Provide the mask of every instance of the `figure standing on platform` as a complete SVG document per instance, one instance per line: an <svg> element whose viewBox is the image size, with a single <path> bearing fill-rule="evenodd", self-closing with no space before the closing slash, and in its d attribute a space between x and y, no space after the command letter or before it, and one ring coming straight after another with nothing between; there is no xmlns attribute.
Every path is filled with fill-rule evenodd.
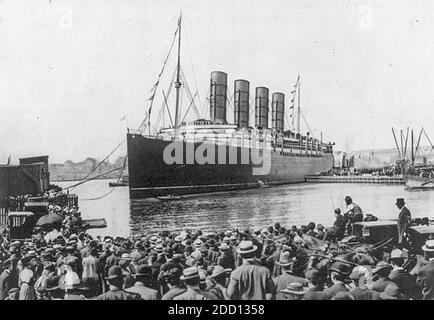
<svg viewBox="0 0 434 320"><path fill-rule="evenodd" d="M401 248L404 245L405 241L405 235L408 227L410 226L411 222L411 214L407 207L405 206L405 202L403 198L397 198L396 202L396 206L401 210L398 216L397 226L398 230L398 244Z"/></svg>

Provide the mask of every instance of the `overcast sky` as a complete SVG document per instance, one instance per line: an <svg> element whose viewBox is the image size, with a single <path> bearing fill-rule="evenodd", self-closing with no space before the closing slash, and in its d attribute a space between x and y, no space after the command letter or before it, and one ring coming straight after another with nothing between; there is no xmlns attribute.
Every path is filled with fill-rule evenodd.
<svg viewBox="0 0 434 320"><path fill-rule="evenodd" d="M390 126L398 128L424 126L434 139L434 35L434 1L365 1L343 0L339 1L273 0L266 1L202 0L195 1L83 0L0 0L0 162L5 161L11 153L13 160L21 156L48 154L51 162L80 161L88 157L104 158L125 137L126 127L137 128L145 115L151 90L170 46L180 10L183 15L183 28L182 64L193 95L197 85L200 101L205 104L210 72L216 70L227 71L230 92L235 79L242 78L251 81L251 95L257 85L286 93L287 107L291 88L300 72L301 78L301 108L316 137L323 131L324 139L336 142L336 149L362 149L394 147ZM161 98L161 88L167 92L168 80L173 75L174 59L170 59L159 93ZM157 98L152 119L156 120L162 99ZM232 122L234 112L229 108L228 119ZM115 156L127 152L125 145ZM183 105L184 111L189 100L184 96ZM173 93L168 100L173 106Z"/></svg>

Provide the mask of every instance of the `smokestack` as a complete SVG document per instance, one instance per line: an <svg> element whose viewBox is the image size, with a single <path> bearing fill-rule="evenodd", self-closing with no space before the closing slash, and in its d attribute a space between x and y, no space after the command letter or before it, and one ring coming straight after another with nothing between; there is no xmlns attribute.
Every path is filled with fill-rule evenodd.
<svg viewBox="0 0 434 320"><path fill-rule="evenodd" d="M235 80L234 85L234 121L238 128L248 128L249 126L249 81L238 79L240 80Z"/></svg>
<svg viewBox="0 0 434 320"><path fill-rule="evenodd" d="M285 97L283 93L278 92L274 92L272 95L272 129L276 131L276 132L283 133L284 131L284 101Z"/></svg>
<svg viewBox="0 0 434 320"><path fill-rule="evenodd" d="M219 124L226 124L226 111L227 89L227 74L223 72L219 71L215 71L211 73L210 90L210 118L212 122Z"/></svg>
<svg viewBox="0 0 434 320"><path fill-rule="evenodd" d="M256 89L255 102L255 125L256 127L260 127L264 129L268 129L268 117L269 95L269 89L265 87L257 87Z"/></svg>

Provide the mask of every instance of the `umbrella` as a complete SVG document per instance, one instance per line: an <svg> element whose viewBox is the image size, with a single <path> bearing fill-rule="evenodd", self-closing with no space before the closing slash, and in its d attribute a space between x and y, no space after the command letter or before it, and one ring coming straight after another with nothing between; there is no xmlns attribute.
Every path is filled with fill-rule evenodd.
<svg viewBox="0 0 434 320"><path fill-rule="evenodd" d="M62 223L64 219L63 216L54 213L50 213L50 214L42 216L37 222L36 225L38 226L42 226L56 224Z"/></svg>

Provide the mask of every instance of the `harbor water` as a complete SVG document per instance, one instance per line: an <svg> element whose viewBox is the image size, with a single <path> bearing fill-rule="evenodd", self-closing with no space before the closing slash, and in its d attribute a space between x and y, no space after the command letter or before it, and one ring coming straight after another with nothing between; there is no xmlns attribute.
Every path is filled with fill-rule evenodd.
<svg viewBox="0 0 434 320"><path fill-rule="evenodd" d="M180 200L162 201L157 199L129 200L128 187L109 187L110 180L92 180L69 191L78 195L80 210L84 218L106 218L108 228L91 230L92 235L112 235L125 237L133 234L146 233L156 233L163 230L200 229L204 231L218 231L236 228L242 230L248 228L263 228L278 222L285 227L306 224L312 221L328 226L334 223L333 208L345 209L344 198L349 194L355 203L359 204L365 214L371 213L381 219L396 219L399 212L395 205L396 197L404 197L413 217L434 217L434 191L409 191L400 185L308 183L256 189L208 195L199 195ZM73 181L66 182L52 182L62 187L73 185Z"/></svg>

